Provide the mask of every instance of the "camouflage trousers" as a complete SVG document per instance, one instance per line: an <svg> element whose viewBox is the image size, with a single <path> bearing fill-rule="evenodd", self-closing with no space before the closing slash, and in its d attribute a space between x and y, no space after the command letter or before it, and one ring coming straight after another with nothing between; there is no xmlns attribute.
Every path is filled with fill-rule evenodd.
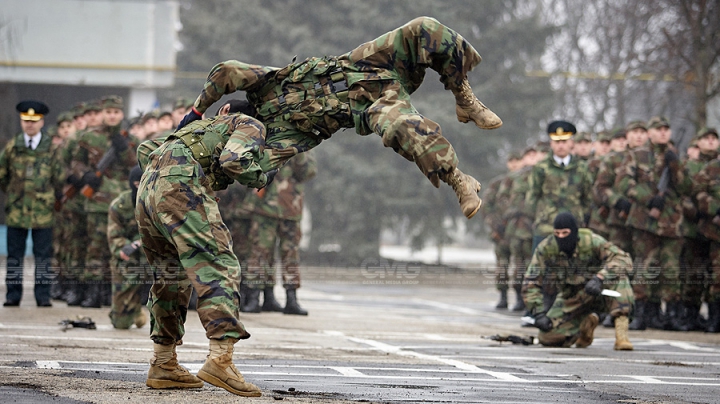
<svg viewBox="0 0 720 404"><path fill-rule="evenodd" d="M246 216L239 216L224 220L231 234L233 245L233 251L243 267L246 262L249 257L252 246L249 239L250 228L252 223L250 215Z"/></svg>
<svg viewBox="0 0 720 404"><path fill-rule="evenodd" d="M702 296L709 282L710 275L709 271L710 263L710 248L711 242L704 238L685 238L682 254L682 260L681 265L682 295L681 300L685 303L692 306L699 307L702 303Z"/></svg>
<svg viewBox="0 0 720 404"><path fill-rule="evenodd" d="M511 237L510 244L511 264L514 269L514 281L516 285L522 285L523 278L532 257L532 239L525 239L517 237Z"/></svg>
<svg viewBox="0 0 720 404"><path fill-rule="evenodd" d="M511 253L509 240L505 239L496 241L494 244L494 251L496 258L495 277L496 289L500 291L506 291L509 287L509 270Z"/></svg>
<svg viewBox="0 0 720 404"><path fill-rule="evenodd" d="M65 280L76 280L81 279L83 274L86 251L88 245L87 234L87 216L83 210L73 210L65 206L58 216L54 230L53 242L54 246L55 265L58 269L57 273Z"/></svg>
<svg viewBox="0 0 720 404"><path fill-rule="evenodd" d="M111 267L112 273L112 297L111 310L109 314L113 327L117 329L128 329L133 325L137 316L141 314L142 307L147 303L149 290L152 283L152 273L148 264L135 261L124 262L113 262Z"/></svg>
<svg viewBox="0 0 720 404"><path fill-rule="evenodd" d="M243 282L253 289L262 289L276 285L275 276L275 264L274 255L277 246L280 256L282 281L285 289L296 289L300 287L299 256L299 244L301 237L300 221L278 219L257 214L253 216L249 237L252 248L248 262L247 270L243 275Z"/></svg>
<svg viewBox="0 0 720 404"><path fill-rule="evenodd" d="M608 236L607 240L614 244L622 250L626 252L631 255L631 257L635 258L633 244L633 229L625 226L608 225Z"/></svg>
<svg viewBox="0 0 720 404"><path fill-rule="evenodd" d="M88 243L85 247L85 266L82 275L82 280L87 281L105 281L109 283L111 280L110 263L111 255L108 242L107 235L108 213L94 212L86 212L87 228L87 239Z"/></svg>
<svg viewBox="0 0 720 404"><path fill-rule="evenodd" d="M632 282L636 300L658 302L662 300L668 302L676 302L680 300L682 288L680 274L680 258L684 239L663 237L641 230L633 229L633 244L637 266L635 276Z"/></svg>
<svg viewBox="0 0 720 404"><path fill-rule="evenodd" d="M546 315L553 322L553 329L546 332L540 331L538 337L540 343L545 346L568 347L574 344L579 336L581 322L591 313L608 313L614 317L629 314L634 304L633 290L627 277L623 275L613 280L606 280L603 284L604 288L619 292L621 296L616 298L603 296L594 297L586 294L583 288L572 296L565 298L562 293L558 294Z"/></svg>
<svg viewBox="0 0 720 404"><path fill-rule="evenodd" d="M145 254L153 272L154 279L148 303L151 315L151 338L156 343L168 345L182 341L189 300L194 287L198 296L197 313L209 339L245 339L251 337L239 320L239 287L240 267L232 248L231 236L221 217L210 182L188 148L179 142L170 142L163 145L154 153L141 179L139 200L136 209L136 216Z"/></svg>
<svg viewBox="0 0 720 404"><path fill-rule="evenodd" d="M332 107L320 108L325 113L318 120L319 124L341 114L346 114L345 127L354 127L360 135L379 134L384 144L414 164L438 188L440 175L454 170L459 161L451 143L445 138L439 125L418 112L412 104L410 96L422 82L427 68L436 70L447 90L458 89L467 78L467 73L481 61L481 57L463 37L431 18L422 17L415 20L370 42L365 43L337 60L346 76L349 87L348 101ZM278 167L298 153L307 151L319 145L324 138L312 132L298 128L299 123L292 120L295 109L302 109L304 104L315 105L312 99L306 99L301 103L289 104L277 114L259 117L267 128L266 147L256 160L265 172ZM238 75L236 91L246 91L249 98L262 98L266 95L254 93L266 83L265 70L238 60L224 66L232 65L233 74ZM248 136L246 143L248 148L254 147L256 136ZM268 91L277 94L284 94L279 83L277 87ZM272 99L264 101L273 105L285 103ZM317 115L318 110L300 112ZM375 79L380 73L389 79ZM263 110L262 105L257 105L258 110Z"/></svg>

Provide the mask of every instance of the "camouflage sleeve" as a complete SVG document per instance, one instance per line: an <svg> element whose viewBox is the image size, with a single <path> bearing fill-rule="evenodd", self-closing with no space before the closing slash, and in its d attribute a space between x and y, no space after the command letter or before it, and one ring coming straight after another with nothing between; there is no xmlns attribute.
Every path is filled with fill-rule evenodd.
<svg viewBox="0 0 720 404"><path fill-rule="evenodd" d="M201 93L195 102L194 106L199 112L203 113L224 95L228 94L241 90L250 90L260 85L263 81L267 73L271 72L278 69L272 67L253 65L248 64L234 60L229 60L215 65L211 70Z"/></svg>
<svg viewBox="0 0 720 404"><path fill-rule="evenodd" d="M693 180L694 185L693 190L699 211L710 217L714 216L720 207L720 160L715 160L705 165L694 177Z"/></svg>
<svg viewBox="0 0 720 404"><path fill-rule="evenodd" d="M544 172L541 167L536 165L532 170L529 180L528 190L525 202L526 213L534 216L534 212L536 212L538 202L542 195L542 185L544 177Z"/></svg>
<svg viewBox="0 0 720 404"><path fill-rule="evenodd" d="M581 198L580 204L584 208L584 212L588 215L591 213L592 207L593 175L588 164L584 164L583 167Z"/></svg>
<svg viewBox="0 0 720 404"><path fill-rule="evenodd" d="M317 163L312 152L305 152L297 155L291 159L290 159L288 164L291 164L293 173L292 177L299 183L308 181L317 175Z"/></svg>
<svg viewBox="0 0 720 404"><path fill-rule="evenodd" d="M632 260L629 254L597 234L592 234L592 249L604 264L603 269L598 272L605 280L610 280L617 279L618 275L632 272Z"/></svg>
<svg viewBox="0 0 720 404"><path fill-rule="evenodd" d="M260 166L260 161L263 157L265 149L265 129L262 122L241 114L233 118L232 124L234 129L223 149L218 160L220 167L228 176L244 185L255 188L263 188L269 179Z"/></svg>
<svg viewBox="0 0 720 404"><path fill-rule="evenodd" d="M54 189L56 197L62 195L63 189L65 182L65 165L63 160L62 149L55 147L52 154L52 161L51 165L52 177L52 185Z"/></svg>
<svg viewBox="0 0 720 404"><path fill-rule="evenodd" d="M75 144L74 150L71 152L72 158L68 175L75 175L81 177L87 172L91 171L91 167L89 165L89 154L87 149L83 145L84 143L82 138L85 132L84 132Z"/></svg>
<svg viewBox="0 0 720 404"><path fill-rule="evenodd" d="M544 256L543 253L548 243L547 237L537 247L534 253L524 276L522 289L523 299L527 309L530 313L535 314L540 313L543 309L543 278L546 272Z"/></svg>
<svg viewBox="0 0 720 404"><path fill-rule="evenodd" d="M117 209L117 205L120 204L120 198L116 198L111 203L108 212L107 237L110 251L113 257L119 258L120 252L124 246L132 242L133 241L125 237L125 228L126 224L122 219Z"/></svg>
<svg viewBox="0 0 720 404"><path fill-rule="evenodd" d="M614 191L615 171L609 159L605 159L600 165L593 189L593 201L599 206L613 207L622 196Z"/></svg>
<svg viewBox="0 0 720 404"><path fill-rule="evenodd" d="M672 173L672 183L675 189L679 195L684 196L688 196L691 194L693 185L692 181L685 164L683 164L679 161L676 161L670 164L670 170Z"/></svg>
<svg viewBox="0 0 720 404"><path fill-rule="evenodd" d="M144 171L148 163L150 158L150 154L158 148L165 142L165 138L159 138L143 141L138 147L136 153L136 158L140 168Z"/></svg>
<svg viewBox="0 0 720 404"><path fill-rule="evenodd" d="M638 168L635 159L634 153L630 152L624 158L622 162L616 171L616 175L614 187L620 195L626 195L643 205L645 207L653 195L647 192L638 192L638 185L635 179L635 175Z"/></svg>

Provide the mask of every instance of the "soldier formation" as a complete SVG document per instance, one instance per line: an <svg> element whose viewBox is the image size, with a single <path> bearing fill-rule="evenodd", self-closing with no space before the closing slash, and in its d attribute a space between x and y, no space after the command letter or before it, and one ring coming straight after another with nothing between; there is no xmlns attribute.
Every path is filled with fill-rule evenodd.
<svg viewBox="0 0 720 404"><path fill-rule="evenodd" d="M541 329L540 343L556 346L587 346L600 318L604 327L616 327L616 349L633 349L627 338L627 330L658 329L680 331L720 332L720 265L717 241L720 228L718 173L718 132L711 128L702 128L691 141L687 155L681 159L673 142L670 124L666 118L657 115L646 122L634 121L612 131L598 133L593 143L588 133L578 133L571 123L557 120L548 126L549 147L540 144L508 156L508 173L493 179L485 193L483 211L495 248L497 263L496 279L500 297L496 309L508 309L507 291L511 284L519 296L513 311L525 311L525 319ZM622 292L620 297L591 297L583 289L597 274L606 279L611 268L611 290ZM580 228L575 246L562 253L563 240L557 232L574 226L557 227L557 220L566 215ZM531 156L539 150L548 151L547 156L534 160ZM707 319L699 313L704 301L708 307ZM509 268L515 271L511 280L508 276Z"/></svg>
<svg viewBox="0 0 720 404"><path fill-rule="evenodd" d="M338 57L310 58L280 69L230 60L215 65L196 101L178 100L171 111L140 114L124 126L123 100L115 95L79 105L58 117L54 140L41 132L48 106L35 101L17 104L24 132L11 140L0 155L0 186L8 196L8 289L5 306L18 306L22 295L22 262L28 230L32 232L36 262L35 298L39 307L50 306L50 297L64 299L70 306L109 307L114 328L142 327L148 320L141 306L148 304L154 352L146 384L153 388L201 388L204 381L242 396L261 396L261 390L245 380L233 363L234 344L251 336L239 320L239 312L281 311L291 315L308 315L298 302L300 220L302 213L303 183L315 176L316 166L310 150L340 129L354 127L359 135L379 134L384 144L415 164L436 188L442 180L455 190L463 215L471 219L482 207L497 250L499 309L508 309L508 289L516 291L515 311L524 311L540 332L540 343L553 346L589 346L603 314L603 323L616 329L615 350L633 350L626 330L651 328L718 331L720 319L720 198L717 131L703 128L696 137L697 158L681 161L671 141L670 124L661 116L593 137L562 120L548 125L549 141L510 155L507 174L490 181L482 206L479 182L458 169L458 158L438 124L417 112L409 100L429 68L436 71L446 88L455 96L457 120L486 129L498 128L503 122L474 96L466 74L480 62L480 56L462 36L432 18L422 17ZM197 377L178 364L176 346L181 344L194 290L197 297L196 309L209 341L209 355ZM222 106L213 118L202 114L225 94L245 90L249 102L233 100ZM275 248L279 248L286 305L281 307L275 296ZM699 314L703 298L710 307L708 320Z"/></svg>

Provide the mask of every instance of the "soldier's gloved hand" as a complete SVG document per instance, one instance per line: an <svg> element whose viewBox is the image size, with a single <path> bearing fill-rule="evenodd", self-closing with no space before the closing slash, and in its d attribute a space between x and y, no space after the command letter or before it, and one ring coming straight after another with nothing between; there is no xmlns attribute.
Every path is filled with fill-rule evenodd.
<svg viewBox="0 0 720 404"><path fill-rule="evenodd" d="M652 198L648 204L648 208L651 209L655 208L661 211L663 210L665 201L663 196L662 196L657 195Z"/></svg>
<svg viewBox="0 0 720 404"><path fill-rule="evenodd" d="M585 213L583 217L584 225L586 227L588 226L591 218L591 214L589 213Z"/></svg>
<svg viewBox="0 0 720 404"><path fill-rule="evenodd" d="M626 212L624 213L628 214L632 206L632 203L626 199L624 198L619 199L614 206L615 210Z"/></svg>
<svg viewBox="0 0 720 404"><path fill-rule="evenodd" d="M665 163L668 167L671 163L678 161L679 159L676 153L672 150L668 149L665 153L664 157L665 161Z"/></svg>
<svg viewBox="0 0 720 404"><path fill-rule="evenodd" d="M76 189L78 190L82 188L84 184L83 179L79 176L72 174L66 179L66 182L71 185Z"/></svg>
<svg viewBox="0 0 720 404"><path fill-rule="evenodd" d="M84 184L88 185L89 186L94 190L98 190L99 189L102 182L102 178L97 176L94 172L88 172L86 173L85 173L82 180Z"/></svg>
<svg viewBox="0 0 720 404"><path fill-rule="evenodd" d="M551 320L544 314L540 314L535 318L535 322L534 325L539 329L542 331L547 332L553 329L553 325Z"/></svg>
<svg viewBox="0 0 720 404"><path fill-rule="evenodd" d="M594 276L591 280L587 282L584 289L587 294L591 296L599 296L603 289L603 280L596 276Z"/></svg>
<svg viewBox="0 0 720 404"><path fill-rule="evenodd" d="M194 121L198 120L202 118L202 114L193 107L192 107L191 111L183 117L176 130L178 130L182 128L188 124Z"/></svg>
<svg viewBox="0 0 720 404"><path fill-rule="evenodd" d="M273 181L278 171L278 169L277 168L264 173L267 175L267 181L264 187L262 188L265 188L270 185Z"/></svg>
<svg viewBox="0 0 720 404"><path fill-rule="evenodd" d="M111 141L112 145L118 153L122 152L128 149L129 145L128 144L128 139L124 136L123 136L119 133L114 133L111 137Z"/></svg>

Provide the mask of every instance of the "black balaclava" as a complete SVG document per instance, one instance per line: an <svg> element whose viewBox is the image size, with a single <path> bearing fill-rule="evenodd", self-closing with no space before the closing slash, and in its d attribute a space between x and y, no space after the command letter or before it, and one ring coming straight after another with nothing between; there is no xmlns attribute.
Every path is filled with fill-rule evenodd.
<svg viewBox="0 0 720 404"><path fill-rule="evenodd" d="M559 247L560 251L564 252L569 257L571 257L576 248L578 240L578 228L577 223L573 215L567 212L564 212L557 215L554 221L554 229L570 229L571 233L565 238L554 237Z"/></svg>
<svg viewBox="0 0 720 404"><path fill-rule="evenodd" d="M138 190L134 183L140 181L143 173L142 169L137 165L130 170L129 176L129 183L132 193L132 202L134 207L136 205L136 201Z"/></svg>

